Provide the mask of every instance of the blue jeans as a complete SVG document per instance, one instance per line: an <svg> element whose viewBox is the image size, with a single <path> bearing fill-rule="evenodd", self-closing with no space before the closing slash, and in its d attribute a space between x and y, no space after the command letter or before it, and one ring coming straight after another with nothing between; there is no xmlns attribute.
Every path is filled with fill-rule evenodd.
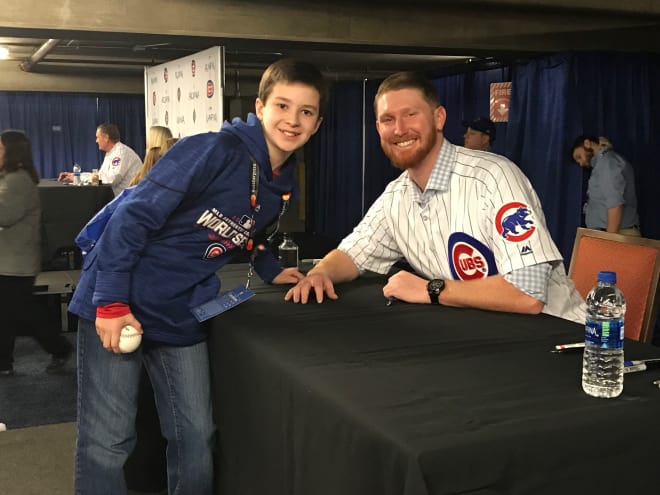
<svg viewBox="0 0 660 495"><path fill-rule="evenodd" d="M210 376L206 342L183 348L166 345L141 346L132 354L115 354L104 349L95 329L95 323L80 317L78 328L78 415L75 466L75 494L80 495L124 495L127 491L123 467L136 442L135 424L141 368L144 364L153 387L163 435L168 442L167 453L168 491L170 495L211 495L213 488L213 451L215 429L211 413Z"/></svg>

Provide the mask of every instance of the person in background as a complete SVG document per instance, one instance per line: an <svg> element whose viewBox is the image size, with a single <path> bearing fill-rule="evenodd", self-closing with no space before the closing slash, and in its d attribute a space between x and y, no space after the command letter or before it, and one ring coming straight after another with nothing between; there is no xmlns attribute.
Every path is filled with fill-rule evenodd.
<svg viewBox="0 0 660 495"><path fill-rule="evenodd" d="M166 139L162 145L151 147L147 149L144 162L142 167L132 180L129 186L133 186L136 185L145 177L155 164L165 153L178 139L171 137Z"/></svg>
<svg viewBox="0 0 660 495"><path fill-rule="evenodd" d="M120 141L120 134L116 125L106 123L98 126L96 132L96 142L100 150L106 152L103 162L99 170L99 178L102 183L111 185L115 196L128 186L134 176L142 166L142 160L131 148ZM61 172L58 178L59 181L68 182L73 182L73 172Z"/></svg>
<svg viewBox="0 0 660 495"><path fill-rule="evenodd" d="M386 274L403 257L414 272L402 270L389 277L383 291L384 297L412 303L478 308L497 311L534 314L541 312L585 324L585 304L565 272L562 257L549 234L539 199L527 178L514 163L499 155L488 153L476 153L454 145L442 136L446 113L431 82L419 74L404 72L391 75L382 82L375 97L376 126L384 153L403 173L389 184L354 230L308 272L304 279L286 293L285 300L306 304L312 291L320 303L325 295L336 300L334 284L353 280L366 270Z"/></svg>
<svg viewBox="0 0 660 495"><path fill-rule="evenodd" d="M168 127L162 126L151 126L147 132L146 143L146 149L148 150L153 147L164 147L168 139L171 139L173 136L171 131Z"/></svg>
<svg viewBox="0 0 660 495"><path fill-rule="evenodd" d="M3 320L0 330L0 377L14 375L13 354L17 329L25 330L26 334L34 336L43 349L52 355L51 362L46 368L46 372L57 372L64 369L73 349L72 345L60 332L55 324L48 321L43 312L34 307L33 294L34 280L40 269L40 205L37 187L39 177L33 162L30 139L21 131L6 130L0 134L0 314Z"/></svg>
<svg viewBox="0 0 660 495"><path fill-rule="evenodd" d="M584 206L585 222L587 228L635 236L641 236L637 206L634 173L633 168L627 160L613 150L610 142L602 143L600 138L588 135L581 135L576 138L571 149L571 156L580 167L592 169L587 188L587 201Z"/></svg>
<svg viewBox="0 0 660 495"><path fill-rule="evenodd" d="M464 135L464 147L469 149L485 151L490 151L492 143L495 141L496 135L496 129L494 124L490 119L483 117L475 119L471 122L464 121L463 124L466 128L466 131Z"/></svg>
<svg viewBox="0 0 660 495"><path fill-rule="evenodd" d="M195 309L216 298L221 285L216 272L238 255L247 252L251 261L247 277L255 270L264 281L276 284L294 284L304 276L295 268L283 269L265 243L291 200L298 197L295 153L319 128L327 102L327 89L323 76L314 65L285 58L270 65L261 77L254 115L224 123L219 132L202 133L182 138L115 208L96 244L84 259L84 268L68 309L78 316L78 415L75 468L75 493L125 495L126 485L123 467L136 442L135 423L141 368L145 366L153 388L162 431L167 441L168 493L204 495L212 494L214 433L206 329L197 319ZM119 343L122 328L130 324L142 334L142 344L131 354L120 354Z"/></svg>

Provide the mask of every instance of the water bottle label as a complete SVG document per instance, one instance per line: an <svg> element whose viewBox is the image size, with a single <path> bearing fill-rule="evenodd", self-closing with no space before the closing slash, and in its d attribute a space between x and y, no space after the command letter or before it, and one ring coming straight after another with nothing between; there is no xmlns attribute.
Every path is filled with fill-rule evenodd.
<svg viewBox="0 0 660 495"><path fill-rule="evenodd" d="M617 320L611 320L599 321L586 319L585 340L586 344L603 348L615 349L619 349L623 348L624 336L624 325L623 321Z"/></svg>

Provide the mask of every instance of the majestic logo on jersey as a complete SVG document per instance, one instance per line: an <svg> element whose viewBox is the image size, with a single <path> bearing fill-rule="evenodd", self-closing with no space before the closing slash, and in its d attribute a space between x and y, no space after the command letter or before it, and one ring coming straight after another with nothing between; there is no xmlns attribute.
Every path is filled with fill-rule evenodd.
<svg viewBox="0 0 660 495"><path fill-rule="evenodd" d="M119 157L114 157L111 162L112 166L115 167L119 166L121 163L121 158Z"/></svg>
<svg viewBox="0 0 660 495"><path fill-rule="evenodd" d="M250 236L254 221L251 216L245 215L241 217L229 217L214 208L203 212L196 222L197 227L209 229L211 232L206 236L211 240L218 240L208 245L203 256L204 259L209 259L220 255L232 249L244 247Z"/></svg>
<svg viewBox="0 0 660 495"><path fill-rule="evenodd" d="M534 220L531 218L532 212L525 203L517 202L510 202L501 207L498 212L495 219L495 225L497 230L504 239L513 242L520 242L529 238L535 231Z"/></svg>
<svg viewBox="0 0 660 495"><path fill-rule="evenodd" d="M489 248L478 240L464 233L458 232L450 235L448 242L449 264L454 279L465 280L481 279L498 273L493 253Z"/></svg>

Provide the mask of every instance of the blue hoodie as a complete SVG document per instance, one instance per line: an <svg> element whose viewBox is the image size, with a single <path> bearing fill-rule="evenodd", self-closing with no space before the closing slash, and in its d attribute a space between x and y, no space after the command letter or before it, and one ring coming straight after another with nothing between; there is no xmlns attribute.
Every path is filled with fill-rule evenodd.
<svg viewBox="0 0 660 495"><path fill-rule="evenodd" d="M298 192L295 180L295 158L291 156L281 168L279 176L274 179L261 124L254 114L250 114L246 123L236 118L232 123L224 123L220 132L195 135L179 140L116 209L95 246L85 258L79 284L74 292L69 311L93 322L96 317L96 307L115 302L127 303L142 326L145 339L175 345L192 345L207 338L202 327L192 314L191 309L215 297L221 287L216 272L244 249L251 232L250 220L254 214L254 236L259 237L267 227L277 220L282 204L282 197L288 193L297 198ZM264 250L255 259L255 270L264 281L269 282L282 271L270 250ZM259 182L256 209L250 206L252 156L259 166Z"/></svg>

